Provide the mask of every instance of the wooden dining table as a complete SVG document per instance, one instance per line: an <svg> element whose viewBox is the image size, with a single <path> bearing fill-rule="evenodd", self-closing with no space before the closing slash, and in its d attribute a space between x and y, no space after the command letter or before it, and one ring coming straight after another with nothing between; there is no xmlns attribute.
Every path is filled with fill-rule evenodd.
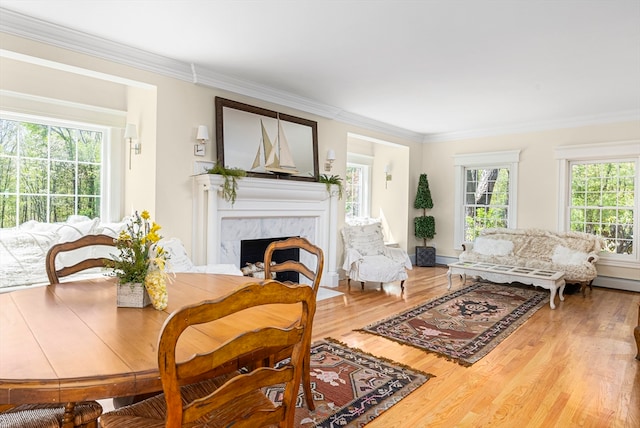
<svg viewBox="0 0 640 428"><path fill-rule="evenodd" d="M14 291L0 294L0 408L18 404L50 402L68 403L143 394L162 390L158 366L157 351L158 339L165 319L176 309L201 301L220 298L252 281L249 277L215 274L179 273L168 285L168 307L164 310L157 310L150 306L143 308L121 308L116 306L116 279L108 277L64 283ZM270 305L251 309L242 314L209 324L190 328L180 340L177 349L177 358L182 359L220 344L240 331L266 321L283 326L290 325L299 315L282 305Z"/></svg>

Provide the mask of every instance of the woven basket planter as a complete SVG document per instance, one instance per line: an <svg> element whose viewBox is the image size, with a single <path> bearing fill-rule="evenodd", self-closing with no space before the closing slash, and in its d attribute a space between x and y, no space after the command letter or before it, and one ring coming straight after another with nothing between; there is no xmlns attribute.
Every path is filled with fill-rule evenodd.
<svg viewBox="0 0 640 428"><path fill-rule="evenodd" d="M125 283L117 285L117 306L120 307L143 308L151 304L151 300L143 283Z"/></svg>

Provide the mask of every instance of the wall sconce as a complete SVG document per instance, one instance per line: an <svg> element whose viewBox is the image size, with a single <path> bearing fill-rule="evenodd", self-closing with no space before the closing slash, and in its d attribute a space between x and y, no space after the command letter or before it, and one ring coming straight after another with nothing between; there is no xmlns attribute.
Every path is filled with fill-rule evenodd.
<svg viewBox="0 0 640 428"><path fill-rule="evenodd" d="M124 136L125 141L129 140L128 141L130 148L129 165L129 169L131 169L131 163L132 153L137 155L141 153L141 145L138 141L134 144L132 140L138 138L136 125L128 123L126 126Z"/></svg>
<svg viewBox="0 0 640 428"><path fill-rule="evenodd" d="M324 170L328 172L332 170L332 165L336 158L335 152L332 148L327 151L326 161L324 166Z"/></svg>
<svg viewBox="0 0 640 428"><path fill-rule="evenodd" d="M204 125L199 125L197 129L196 139L199 144L194 145L194 155L199 156L205 156L205 143L209 140L208 127Z"/></svg>
<svg viewBox="0 0 640 428"><path fill-rule="evenodd" d="M386 190L388 186L388 182L392 180L391 170L391 166L390 164L386 164L384 169L385 177L385 188Z"/></svg>

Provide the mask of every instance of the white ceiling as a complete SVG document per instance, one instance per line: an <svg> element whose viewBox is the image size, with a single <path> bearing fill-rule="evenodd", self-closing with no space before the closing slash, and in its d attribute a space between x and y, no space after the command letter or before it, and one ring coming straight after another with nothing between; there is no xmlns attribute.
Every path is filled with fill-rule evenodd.
<svg viewBox="0 0 640 428"><path fill-rule="evenodd" d="M319 104L429 137L483 135L621 120L640 120L640 0L423 0L334 1L326 0L236 0L0 0L0 7L172 59L289 96Z"/></svg>

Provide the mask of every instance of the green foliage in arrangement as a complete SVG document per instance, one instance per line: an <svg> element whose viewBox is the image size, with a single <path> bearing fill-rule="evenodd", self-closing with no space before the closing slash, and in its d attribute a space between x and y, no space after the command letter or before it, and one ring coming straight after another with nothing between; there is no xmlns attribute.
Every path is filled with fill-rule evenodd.
<svg viewBox="0 0 640 428"><path fill-rule="evenodd" d="M424 246L426 246L426 239L433 239L435 232L435 218L432 216L421 216L414 219L415 232L415 236L424 240Z"/></svg>
<svg viewBox="0 0 640 428"><path fill-rule="evenodd" d="M164 271L168 255L158 243L162 237L158 232L162 227L156 223L151 221L148 211L144 210L140 215L137 211L127 222L126 228L122 230L115 241L116 247L119 251L119 255L115 255L114 260L106 264L114 269L114 273L119 279L121 284L128 283L144 283L150 269Z"/></svg>
<svg viewBox="0 0 640 428"><path fill-rule="evenodd" d="M433 208L433 201L432 199L428 181L427 174L421 174L419 180L416 198L414 204L414 208L421 209L429 209Z"/></svg>
<svg viewBox="0 0 640 428"><path fill-rule="evenodd" d="M237 196L237 180L246 176L246 171L239 168L226 168L218 162L216 162L213 168L207 170L207 174L216 174L224 176L224 182L222 192L224 199L234 204Z"/></svg>
<svg viewBox="0 0 640 428"><path fill-rule="evenodd" d="M414 218L415 236L420 239L423 239L424 245L426 247L426 239L432 239L435 235L435 220L433 216L426 216L426 209L430 209L433 208L433 202L426 173L420 175L416 197L413 208L422 209L424 215Z"/></svg>
<svg viewBox="0 0 640 428"><path fill-rule="evenodd" d="M340 176L336 175L332 175L330 176L326 174L322 174L319 178L319 182L326 184L327 192L331 193L331 186L334 184L338 186L338 198L342 200L343 194L343 180Z"/></svg>

